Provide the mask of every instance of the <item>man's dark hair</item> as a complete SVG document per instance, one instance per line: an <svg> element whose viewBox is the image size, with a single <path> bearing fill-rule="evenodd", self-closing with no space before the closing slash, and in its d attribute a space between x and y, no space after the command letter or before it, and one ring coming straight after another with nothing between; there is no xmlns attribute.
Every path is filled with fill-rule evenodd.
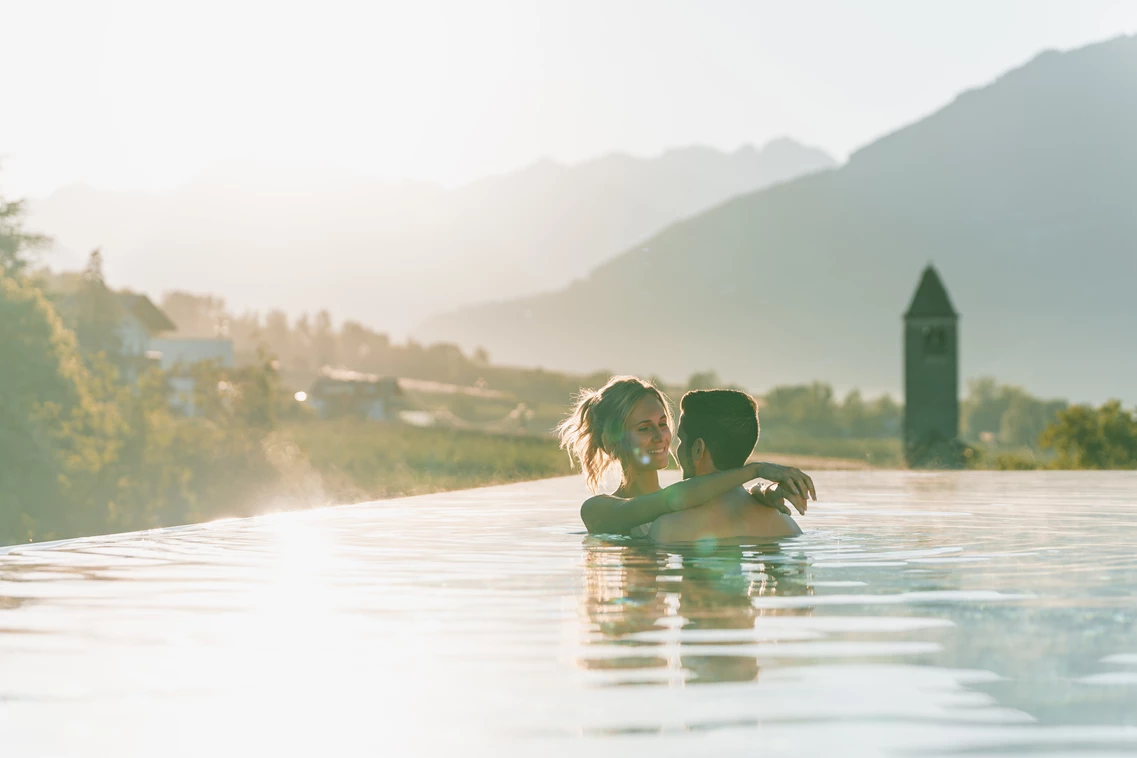
<svg viewBox="0 0 1137 758"><path fill-rule="evenodd" d="M696 439L703 439L716 468L721 470L738 468L744 465L753 451L759 436L759 426L757 405L751 396L742 391L717 389L691 391L684 395L681 401L683 435L691 444Z"/></svg>

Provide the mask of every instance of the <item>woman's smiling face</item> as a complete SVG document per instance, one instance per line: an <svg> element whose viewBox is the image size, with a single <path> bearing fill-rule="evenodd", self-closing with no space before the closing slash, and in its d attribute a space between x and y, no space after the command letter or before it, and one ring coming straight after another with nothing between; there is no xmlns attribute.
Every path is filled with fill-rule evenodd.
<svg viewBox="0 0 1137 758"><path fill-rule="evenodd" d="M653 393L642 398L634 405L625 422L625 448L629 462L633 465L654 469L664 469L668 465L672 432L669 426L667 414L663 404Z"/></svg>

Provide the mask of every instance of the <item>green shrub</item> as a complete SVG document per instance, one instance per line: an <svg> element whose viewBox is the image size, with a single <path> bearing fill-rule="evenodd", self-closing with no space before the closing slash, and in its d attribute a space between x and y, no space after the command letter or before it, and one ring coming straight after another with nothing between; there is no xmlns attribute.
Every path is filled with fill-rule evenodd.
<svg viewBox="0 0 1137 758"><path fill-rule="evenodd" d="M314 473L320 476L332 499L353 500L402 496L571 474L568 459L553 440L544 437L499 435L461 429L425 428L350 419L319 421L286 426L285 435L304 455Z"/></svg>
<svg viewBox="0 0 1137 758"><path fill-rule="evenodd" d="M1047 427L1041 436L1040 443L1043 448L1054 450L1057 456L1053 467L1072 469L1137 469L1137 412L1125 410L1117 400L1112 400L1097 408L1085 405L1074 406L1062 411L1055 422Z"/></svg>
<svg viewBox="0 0 1137 758"><path fill-rule="evenodd" d="M784 430L767 430L764 426L756 449L759 457L765 452L847 459L864 461L874 466L887 467L898 467L904 465L902 440L894 437L874 438L816 437Z"/></svg>

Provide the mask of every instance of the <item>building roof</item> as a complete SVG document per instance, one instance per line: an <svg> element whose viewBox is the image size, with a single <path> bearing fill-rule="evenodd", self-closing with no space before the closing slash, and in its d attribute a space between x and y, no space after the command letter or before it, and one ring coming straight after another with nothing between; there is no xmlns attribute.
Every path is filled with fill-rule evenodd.
<svg viewBox="0 0 1137 758"><path fill-rule="evenodd" d="M326 366L321 369L321 374L310 387L309 394L313 396L317 396L326 392L333 387L353 386L369 392L392 395L402 395L403 391L398 379L394 377L386 377L378 375L344 369L333 368Z"/></svg>
<svg viewBox="0 0 1137 758"><path fill-rule="evenodd" d="M124 310L135 316L147 329L151 334L155 334L168 331L174 331L178 328L175 323L145 295L128 292L119 292L114 294Z"/></svg>
<svg viewBox="0 0 1137 758"><path fill-rule="evenodd" d="M128 314L135 318L152 336L163 332L176 331L177 325L145 295L124 291L117 292L108 290L113 297L106 306L114 311L110 314L117 321L121 321ZM73 320L83 318L84 294L77 288L65 295L60 302L61 312Z"/></svg>
<svg viewBox="0 0 1137 758"><path fill-rule="evenodd" d="M947 292L934 266L929 265L925 270L906 314L905 319L916 318L959 317L954 309Z"/></svg>
<svg viewBox="0 0 1137 758"><path fill-rule="evenodd" d="M513 400L517 399L512 394L498 390L494 390L482 385L461 385L409 378L400 378L398 381L401 388L407 391L418 392L424 394L463 395L487 399Z"/></svg>

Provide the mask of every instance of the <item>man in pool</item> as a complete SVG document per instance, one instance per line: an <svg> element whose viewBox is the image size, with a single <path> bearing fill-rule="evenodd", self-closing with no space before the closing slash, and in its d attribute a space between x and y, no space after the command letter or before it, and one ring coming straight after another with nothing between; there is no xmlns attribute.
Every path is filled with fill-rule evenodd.
<svg viewBox="0 0 1137 758"><path fill-rule="evenodd" d="M753 451L759 436L759 423L756 403L747 393L733 390L690 391L681 400L677 456L685 479L744 466ZM781 489L780 484L763 487L762 499L767 507L755 507L755 497L741 486L701 506L661 516L652 522L648 536L657 543L716 541L737 542L750 539L765 540L800 535L801 530L790 515L787 500L803 515L806 509L806 498Z"/></svg>

